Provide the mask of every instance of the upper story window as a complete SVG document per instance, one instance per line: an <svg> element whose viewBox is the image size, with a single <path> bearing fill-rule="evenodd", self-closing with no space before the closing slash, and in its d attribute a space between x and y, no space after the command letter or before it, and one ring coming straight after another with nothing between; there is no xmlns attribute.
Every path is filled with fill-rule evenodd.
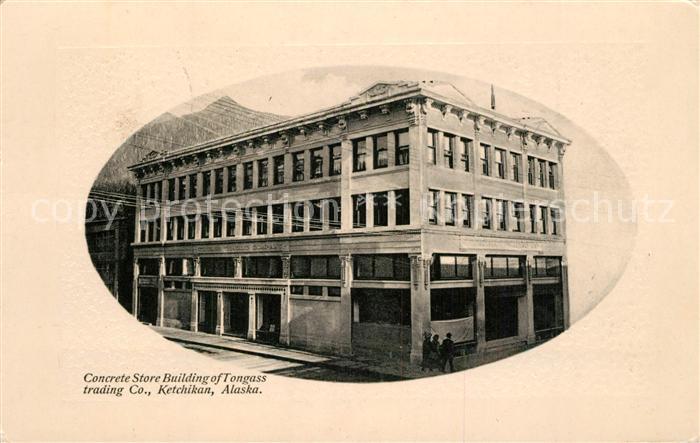
<svg viewBox="0 0 700 443"><path fill-rule="evenodd" d="M507 230L507 222L506 220L508 212L507 211L507 201L503 200L496 200L496 211L497 229L503 231Z"/></svg>
<svg viewBox="0 0 700 443"><path fill-rule="evenodd" d="M236 213L234 210L226 211L226 237L234 237L236 234Z"/></svg>
<svg viewBox="0 0 700 443"><path fill-rule="evenodd" d="M268 232L268 206L260 206L255 208L256 216L256 235L266 235Z"/></svg>
<svg viewBox="0 0 700 443"><path fill-rule="evenodd" d="M220 194L224 192L224 170L223 168L219 168L214 171L215 179L215 186L214 193L216 194Z"/></svg>
<svg viewBox="0 0 700 443"><path fill-rule="evenodd" d="M313 179L323 177L323 152L322 148L318 148L310 151L311 161L311 165L310 178Z"/></svg>
<svg viewBox="0 0 700 443"><path fill-rule="evenodd" d="M540 227L540 233L543 234L547 234L548 230L548 225L547 227L548 221L548 212L549 212L547 207L542 206L538 209L540 209L540 217L539 221Z"/></svg>
<svg viewBox="0 0 700 443"><path fill-rule="evenodd" d="M482 224L482 229L492 229L492 199L484 197L483 196L481 202Z"/></svg>
<svg viewBox="0 0 700 443"><path fill-rule="evenodd" d="M428 215L428 222L434 225L438 223L438 215L439 207L440 195L439 191L435 190L429 190Z"/></svg>
<svg viewBox="0 0 700 443"><path fill-rule="evenodd" d="M465 255L441 255L435 255L431 267L431 280L456 280L454 279L470 280L473 278L472 269L472 261L473 257Z"/></svg>
<svg viewBox="0 0 700 443"><path fill-rule="evenodd" d="M292 256L290 265L291 271L291 278L326 279L339 279L341 274L341 267L340 258L336 255L328 256Z"/></svg>
<svg viewBox="0 0 700 443"><path fill-rule="evenodd" d="M159 275L159 271L160 267L159 259L150 259L140 258L138 261L139 275Z"/></svg>
<svg viewBox="0 0 700 443"><path fill-rule="evenodd" d="M178 216L180 217L176 217L176 227L175 231L177 240L184 240L185 236L185 229L187 222L186 217L184 216Z"/></svg>
<svg viewBox="0 0 700 443"><path fill-rule="evenodd" d="M505 172L506 151L502 149L496 148L494 150L494 155L496 166L496 173L498 178L504 179L506 171Z"/></svg>
<svg viewBox="0 0 700 443"><path fill-rule="evenodd" d="M428 129L427 137L426 150L426 162L430 164L436 164L436 157L437 135L437 131L431 130L433 129Z"/></svg>
<svg viewBox="0 0 700 443"><path fill-rule="evenodd" d="M548 166L548 180L549 188L554 189L556 189L557 183L557 164L549 161Z"/></svg>
<svg viewBox="0 0 700 443"><path fill-rule="evenodd" d="M461 207L462 212L461 216L462 222L462 226L468 228L472 228L472 223L473 203L474 197L471 195L464 195L463 193L462 198L462 209Z"/></svg>
<svg viewBox="0 0 700 443"><path fill-rule="evenodd" d="M407 129L395 132L396 159L395 164L398 166L405 165L409 164L409 156L410 152L409 143L409 134Z"/></svg>
<svg viewBox="0 0 700 443"><path fill-rule="evenodd" d="M511 180L520 183L522 179L521 176L521 155L517 153L511 153Z"/></svg>
<svg viewBox="0 0 700 443"><path fill-rule="evenodd" d="M353 208L353 228L362 228L366 227L366 194L357 194L352 196Z"/></svg>
<svg viewBox="0 0 700 443"><path fill-rule="evenodd" d="M394 191L394 197L395 215L396 219L395 221L395 225L406 225L410 224L410 194L408 189L403 189Z"/></svg>
<svg viewBox="0 0 700 443"><path fill-rule="evenodd" d="M202 187L203 191L202 192L203 196L207 196L211 194L211 171L206 171L202 173Z"/></svg>
<svg viewBox="0 0 700 443"><path fill-rule="evenodd" d="M200 237L203 239L209 238L209 233L210 225L209 227L210 222L209 221L210 219L208 214L201 214L200 217Z"/></svg>
<svg viewBox="0 0 700 443"><path fill-rule="evenodd" d="M250 256L243 259L243 276L249 278L282 278L282 265L281 258L277 256L260 257Z"/></svg>
<svg viewBox="0 0 700 443"><path fill-rule="evenodd" d="M520 256L487 256L486 259L485 274L485 278L489 279L506 278L522 278L524 273L523 271L524 265L524 257Z"/></svg>
<svg viewBox="0 0 700 443"><path fill-rule="evenodd" d="M285 175L285 159L284 155L280 155L273 158L274 165L273 163L274 169L274 177L273 181L275 185L283 184Z"/></svg>
<svg viewBox="0 0 700 443"><path fill-rule="evenodd" d="M443 152L444 160L444 165L452 170L454 167L454 154L455 136L448 134L444 134L444 148Z"/></svg>
<svg viewBox="0 0 700 443"><path fill-rule="evenodd" d="M554 235L559 235L560 233L560 214L558 209L556 208L551 208L550 211L550 216L552 224L552 230L551 234Z"/></svg>
<svg viewBox="0 0 700 443"><path fill-rule="evenodd" d="M273 204L272 207L272 233L275 234L284 233L284 210L285 204Z"/></svg>
<svg viewBox="0 0 700 443"><path fill-rule="evenodd" d="M353 140L353 172L366 171L366 157L367 153L366 144L366 139L364 138Z"/></svg>
<svg viewBox="0 0 700 443"><path fill-rule="evenodd" d="M293 154L293 182L304 181L304 153L302 150L301 152L297 152Z"/></svg>
<svg viewBox="0 0 700 443"><path fill-rule="evenodd" d="M456 193L445 192L445 206L444 210L445 212L445 224L451 226L455 226L456 212Z"/></svg>
<svg viewBox="0 0 700 443"><path fill-rule="evenodd" d="M381 134L373 137L374 152L373 153L374 169L386 168L388 165L388 138L387 134Z"/></svg>
<svg viewBox="0 0 700 443"><path fill-rule="evenodd" d="M234 263L232 258L228 257L202 257L200 260L201 274L202 276L211 277L234 277Z"/></svg>
<svg viewBox="0 0 700 443"><path fill-rule="evenodd" d="M212 234L214 238L218 238L222 237L223 217L222 212L216 212L212 214Z"/></svg>
<svg viewBox="0 0 700 443"><path fill-rule="evenodd" d="M233 165L228 167L228 181L227 192L233 192L237 191L237 169L236 165Z"/></svg>
<svg viewBox="0 0 700 443"><path fill-rule="evenodd" d="M513 212L512 215L514 222L512 229L515 232L523 232L524 228L524 204L519 202L513 202L512 205Z"/></svg>
<svg viewBox="0 0 700 443"><path fill-rule="evenodd" d="M360 280L397 280L406 281L410 280L410 266L409 259L407 254L378 254L374 255L353 255L354 278Z"/></svg>
<svg viewBox="0 0 700 443"><path fill-rule="evenodd" d="M178 192L177 197L178 200L183 200L187 198L186 190L187 188L187 177L185 176L181 176L176 179L177 181Z"/></svg>
<svg viewBox="0 0 700 443"><path fill-rule="evenodd" d="M528 156L527 159L528 164L527 166L528 184L531 185L535 186L536 166L536 160L534 157Z"/></svg>
<svg viewBox="0 0 700 443"><path fill-rule="evenodd" d="M537 233L537 206L533 204L529 205L529 213L530 229L530 233Z"/></svg>
<svg viewBox="0 0 700 443"><path fill-rule="evenodd" d="M167 258L165 263L166 267L166 275L171 276L184 276L193 275L193 260L190 258Z"/></svg>
<svg viewBox="0 0 700 443"><path fill-rule="evenodd" d="M546 176L547 162L544 160L539 160L538 158L538 185L542 187L546 187Z"/></svg>
<svg viewBox="0 0 700 443"><path fill-rule="evenodd" d="M243 164L244 170L244 178L243 189L252 189L253 185L253 162L248 162Z"/></svg>
<svg viewBox="0 0 700 443"><path fill-rule="evenodd" d="M373 193L373 224L375 227L380 226L388 226L388 193L386 192Z"/></svg>
<svg viewBox="0 0 700 443"><path fill-rule="evenodd" d="M490 176L490 146L485 144L480 144L480 156L482 168L482 175L486 176Z"/></svg>
<svg viewBox="0 0 700 443"><path fill-rule="evenodd" d="M189 215L188 217L187 215L187 236L188 240L192 240L195 239L196 232L196 228L197 216L193 215Z"/></svg>
<svg viewBox="0 0 700 443"><path fill-rule="evenodd" d="M258 162L258 187L264 187L268 186L268 159L259 159Z"/></svg>
<svg viewBox="0 0 700 443"><path fill-rule="evenodd" d="M172 178L168 179L168 201L175 201L175 192L176 188L175 183L175 178Z"/></svg>
<svg viewBox="0 0 700 443"><path fill-rule="evenodd" d="M469 172L471 169L471 152L473 145L473 141L467 138L460 138L459 146L460 148L460 159L461 167L465 172Z"/></svg>
<svg viewBox="0 0 700 443"><path fill-rule="evenodd" d="M557 277L561 275L561 257L544 257L540 256L534 258L534 268L533 272L535 277Z"/></svg>
<svg viewBox="0 0 700 443"><path fill-rule="evenodd" d="M339 144L329 145L329 157L330 161L329 170L329 176L340 175L342 170L342 162L341 145Z"/></svg>
<svg viewBox="0 0 700 443"><path fill-rule="evenodd" d="M299 202L293 203L291 205L291 230L295 233L304 232L305 228L306 204L303 200Z"/></svg>
<svg viewBox="0 0 700 443"><path fill-rule="evenodd" d="M312 231L321 231L323 228L322 207L321 200L311 200L309 206L309 212L310 210L309 219L310 217L309 230Z"/></svg>
<svg viewBox="0 0 700 443"><path fill-rule="evenodd" d="M189 177L189 198L196 198L197 196L197 175L196 173L194 174L190 174Z"/></svg>
<svg viewBox="0 0 700 443"><path fill-rule="evenodd" d="M341 201L341 197L334 197L336 198L326 199L326 211L330 230L331 229L341 229L341 218L342 214Z"/></svg>

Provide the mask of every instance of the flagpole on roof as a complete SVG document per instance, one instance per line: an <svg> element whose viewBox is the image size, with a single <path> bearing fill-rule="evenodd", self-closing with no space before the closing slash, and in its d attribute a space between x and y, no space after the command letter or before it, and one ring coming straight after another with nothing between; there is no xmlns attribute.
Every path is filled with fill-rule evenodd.
<svg viewBox="0 0 700 443"><path fill-rule="evenodd" d="M494 88L493 84L491 84L491 110L495 110L496 108L496 102Z"/></svg>

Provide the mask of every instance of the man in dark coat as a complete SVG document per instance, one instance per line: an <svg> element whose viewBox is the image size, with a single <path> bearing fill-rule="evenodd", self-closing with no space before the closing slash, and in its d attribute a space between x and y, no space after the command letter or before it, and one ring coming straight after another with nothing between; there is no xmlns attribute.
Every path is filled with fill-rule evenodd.
<svg viewBox="0 0 700 443"><path fill-rule="evenodd" d="M449 362L450 372L454 372L454 363L455 347L454 343L451 339L451 333L447 333L446 336L441 345L441 351L442 363L441 368L442 372L445 372L445 367Z"/></svg>

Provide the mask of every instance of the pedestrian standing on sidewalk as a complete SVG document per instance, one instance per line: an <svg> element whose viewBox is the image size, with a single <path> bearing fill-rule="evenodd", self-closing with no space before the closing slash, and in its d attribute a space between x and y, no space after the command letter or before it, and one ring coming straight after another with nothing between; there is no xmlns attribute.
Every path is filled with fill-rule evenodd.
<svg viewBox="0 0 700 443"><path fill-rule="evenodd" d="M424 371L428 368L431 372L433 368L431 364L430 360L431 336L430 332L424 332L424 337L422 349L422 353L421 370Z"/></svg>
<svg viewBox="0 0 700 443"><path fill-rule="evenodd" d="M445 367L449 362L450 372L454 372L454 361L455 349L454 342L451 340L452 334L448 332L445 339L444 339L440 348L442 360L441 364L441 368L442 372L445 372Z"/></svg>
<svg viewBox="0 0 700 443"><path fill-rule="evenodd" d="M435 334L432 338L430 345L429 367L431 371L434 369L439 370L441 363L440 353L439 355L440 348L439 335Z"/></svg>

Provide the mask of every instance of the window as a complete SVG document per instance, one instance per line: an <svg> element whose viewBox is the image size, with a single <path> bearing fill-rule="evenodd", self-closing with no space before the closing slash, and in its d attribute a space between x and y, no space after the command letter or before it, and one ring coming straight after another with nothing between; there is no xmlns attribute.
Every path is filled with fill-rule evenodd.
<svg viewBox="0 0 700 443"><path fill-rule="evenodd" d="M530 204L529 207L530 230L533 234L537 232L536 226L537 222L537 212L536 205L535 205Z"/></svg>
<svg viewBox="0 0 700 443"><path fill-rule="evenodd" d="M252 235L253 223L253 217L252 208L245 208L242 212L242 235L247 236Z"/></svg>
<svg viewBox="0 0 700 443"><path fill-rule="evenodd" d="M280 155L273 158L274 166L274 177L273 181L275 185L283 184L284 182L285 170L284 172L285 166L285 159L284 155Z"/></svg>
<svg viewBox="0 0 700 443"><path fill-rule="evenodd" d="M461 207L462 212L461 216L462 222L462 226L468 228L472 227L473 200L474 197L470 195L464 195L463 193L462 198L462 209Z"/></svg>
<svg viewBox="0 0 700 443"><path fill-rule="evenodd" d="M189 198L196 198L197 196L197 174L190 174L189 177Z"/></svg>
<svg viewBox="0 0 700 443"><path fill-rule="evenodd" d="M546 207L540 207L540 233L542 234L546 234L548 230L547 228L547 224L548 220L547 221L548 213L548 208Z"/></svg>
<svg viewBox="0 0 700 443"><path fill-rule="evenodd" d="M330 158L329 176L340 175L342 170L342 165L341 161L342 159L341 148L341 144L336 144L329 146L329 160Z"/></svg>
<svg viewBox="0 0 700 443"><path fill-rule="evenodd" d="M228 167L228 187L227 192L234 192L237 190L236 169L236 165L233 165Z"/></svg>
<svg viewBox="0 0 700 443"><path fill-rule="evenodd" d="M534 257L534 277L557 277L561 276L561 257Z"/></svg>
<svg viewBox="0 0 700 443"><path fill-rule="evenodd" d="M209 237L209 231L210 227L209 225L210 221L210 217L206 214L202 214L200 217L200 238L204 239Z"/></svg>
<svg viewBox="0 0 700 443"><path fill-rule="evenodd" d="M405 165L409 164L409 135L408 130L403 130L395 132L396 159L395 162L397 166Z"/></svg>
<svg viewBox="0 0 700 443"><path fill-rule="evenodd" d="M429 190L428 223L435 225L438 223L438 209L439 205L440 197L439 191L433 190Z"/></svg>
<svg viewBox="0 0 700 443"><path fill-rule="evenodd" d="M189 258L166 258L165 267L166 265L165 274L169 276L185 276L193 274L193 260Z"/></svg>
<svg viewBox="0 0 700 443"><path fill-rule="evenodd" d="M410 194L408 189L403 189L394 191L395 201L395 225L406 225L410 224Z"/></svg>
<svg viewBox="0 0 700 443"><path fill-rule="evenodd" d="M362 139L353 140L353 171L357 172L366 170L366 139L362 138Z"/></svg>
<svg viewBox="0 0 700 443"><path fill-rule="evenodd" d="M260 206L255 209L256 213L256 235L266 235L268 232L268 206Z"/></svg>
<svg viewBox="0 0 700 443"><path fill-rule="evenodd" d="M284 233L284 204L276 204L272 206L272 233L275 234Z"/></svg>
<svg viewBox="0 0 700 443"><path fill-rule="evenodd" d="M311 296L322 296L323 294L323 286L307 286L308 295Z"/></svg>
<svg viewBox="0 0 700 443"><path fill-rule="evenodd" d="M496 167L497 177L504 179L505 177L505 157L506 151L502 149L496 148L495 147L494 152Z"/></svg>
<svg viewBox="0 0 700 443"><path fill-rule="evenodd" d="M160 266L159 259L146 259L142 258L138 259L139 275L159 275L159 270Z"/></svg>
<svg viewBox="0 0 700 443"><path fill-rule="evenodd" d="M471 150L473 145L473 141L469 139L465 138L460 138L460 145L461 149L460 156L460 160L462 169L466 172L470 172L471 154Z"/></svg>
<svg viewBox="0 0 700 443"><path fill-rule="evenodd" d="M559 225L560 221L559 214L559 210L555 208L551 208L550 211L550 216L552 224L552 230L551 234L554 235L559 235L560 231Z"/></svg>
<svg viewBox="0 0 700 443"><path fill-rule="evenodd" d="M259 159L258 162L258 187L264 187L268 186L268 159Z"/></svg>
<svg viewBox="0 0 700 443"><path fill-rule="evenodd" d="M524 226L523 217L524 219L524 203L514 202L512 204L513 212L512 216L513 216L514 223L512 229L515 232L523 232Z"/></svg>
<svg viewBox="0 0 700 443"><path fill-rule="evenodd" d="M226 236L229 237L234 237L236 234L236 212L234 211L227 211L226 214Z"/></svg>
<svg viewBox="0 0 700 443"><path fill-rule="evenodd" d="M310 215L309 213L310 221L310 225L309 227L310 231L321 231L323 228L323 222L321 204L321 200L313 200L308 203L310 203L309 207Z"/></svg>
<svg viewBox="0 0 700 443"><path fill-rule="evenodd" d="M454 167L454 144L455 136L448 134L444 134L444 148L443 152L444 160L444 165L452 170Z"/></svg>
<svg viewBox="0 0 700 443"><path fill-rule="evenodd" d="M202 257L200 260L201 275L207 277L234 277L234 263L232 258L228 257Z"/></svg>
<svg viewBox="0 0 700 443"><path fill-rule="evenodd" d="M449 289L432 289L430 292L431 312L430 317L431 321L452 320L462 319L475 316L475 288L451 288ZM474 335L474 331L467 332L467 340L473 340Z"/></svg>
<svg viewBox="0 0 700 443"><path fill-rule="evenodd" d="M535 179L536 171L535 173L536 165L536 159L533 157L528 156L527 161L528 159L528 168L527 172L528 176L528 184L534 186L535 184Z"/></svg>
<svg viewBox="0 0 700 443"><path fill-rule="evenodd" d="M481 202L482 216L482 229L492 229L491 213L492 211L492 200L489 198L482 198Z"/></svg>
<svg viewBox="0 0 700 443"><path fill-rule="evenodd" d="M524 296L526 291L524 286L498 286L498 287L485 287L485 337L487 341L506 338L518 335L519 326L518 303L519 297Z"/></svg>
<svg viewBox="0 0 700 443"><path fill-rule="evenodd" d="M187 219L187 238L191 240L196 238L195 237L196 231L196 226L197 216L195 215L189 215Z"/></svg>
<svg viewBox="0 0 700 443"><path fill-rule="evenodd" d="M326 200L326 212L328 215L329 229L341 229L341 218L342 214L341 207L341 197L337 197Z"/></svg>
<svg viewBox="0 0 700 443"><path fill-rule="evenodd" d="M485 144L481 144L480 155L482 167L482 175L486 176L490 176L490 146Z"/></svg>
<svg viewBox="0 0 700 443"><path fill-rule="evenodd" d="M169 179L168 180L168 201L175 201L175 178L171 178Z"/></svg>
<svg viewBox="0 0 700 443"><path fill-rule="evenodd" d="M507 222L506 220L508 212L507 211L507 201L503 200L496 200L496 209L497 229L503 231L507 230Z"/></svg>
<svg viewBox="0 0 700 443"><path fill-rule="evenodd" d="M546 183L545 182L546 178L545 176L546 172L547 162L544 160L538 160L538 185L542 187L545 187Z"/></svg>
<svg viewBox="0 0 700 443"><path fill-rule="evenodd" d="M323 177L323 149L319 148L310 151L311 161L311 165L310 178L312 179L319 178Z"/></svg>
<svg viewBox="0 0 700 443"><path fill-rule="evenodd" d="M353 206L353 228L362 228L366 227L366 194L358 194L352 196Z"/></svg>
<svg viewBox="0 0 700 443"><path fill-rule="evenodd" d="M374 150L373 161L374 169L386 168L388 165L388 137L386 133L381 135L377 135L373 137Z"/></svg>
<svg viewBox="0 0 700 443"><path fill-rule="evenodd" d="M148 195L148 185L146 184L142 184L140 188L140 196L145 200L149 198Z"/></svg>
<svg viewBox="0 0 700 443"><path fill-rule="evenodd" d="M224 186L224 170L223 168L219 168L214 171L215 177L215 186L214 193L216 194L220 194L224 192L223 188Z"/></svg>
<svg viewBox="0 0 700 443"><path fill-rule="evenodd" d="M292 212L291 217L292 228L292 232L304 232L305 218L305 202L299 202L293 203L291 208Z"/></svg>
<svg viewBox="0 0 700 443"><path fill-rule="evenodd" d="M271 256L269 257L245 257L243 261L243 276L249 278L282 278L282 264L281 257Z"/></svg>
<svg viewBox="0 0 700 443"><path fill-rule="evenodd" d="M166 240L173 240L174 236L174 225L176 221L175 217L169 217L166 223Z"/></svg>
<svg viewBox="0 0 700 443"><path fill-rule="evenodd" d="M430 164L436 164L436 156L437 136L437 132L433 130L429 129L427 134L426 155L426 162Z"/></svg>
<svg viewBox="0 0 700 443"><path fill-rule="evenodd" d="M223 219L222 213L218 212L219 213L214 213L212 214L213 220L213 230L212 234L214 238L218 238L222 237Z"/></svg>
<svg viewBox="0 0 700 443"><path fill-rule="evenodd" d="M445 224L451 226L455 226L456 212L456 194L447 192L445 194Z"/></svg>
<svg viewBox="0 0 700 443"><path fill-rule="evenodd" d="M521 155L516 153L511 153L511 180L520 183L522 179L520 170L521 168Z"/></svg>
<svg viewBox="0 0 700 443"><path fill-rule="evenodd" d="M184 176L176 178L177 182L178 190L177 200L183 200L187 198L186 188L187 184L187 177L185 176Z"/></svg>
<svg viewBox="0 0 700 443"><path fill-rule="evenodd" d="M339 257L331 255L332 256L292 256L290 265L291 271L291 278L326 279L340 279L341 271L341 265Z"/></svg>
<svg viewBox="0 0 700 443"><path fill-rule="evenodd" d="M185 232L185 227L187 222L185 216L179 216L178 218L177 216L176 233L176 239L179 240L184 240Z"/></svg>
<svg viewBox="0 0 700 443"><path fill-rule="evenodd" d="M524 257L518 256L486 256L485 278L491 279L506 278L523 278Z"/></svg>
<svg viewBox="0 0 700 443"><path fill-rule="evenodd" d="M293 153L293 182L304 181L304 151L300 152Z"/></svg>
<svg viewBox="0 0 700 443"><path fill-rule="evenodd" d="M374 226L388 226L388 193L386 192L373 193L373 220Z"/></svg>
<svg viewBox="0 0 700 443"><path fill-rule="evenodd" d="M252 189L253 185L253 162L248 162L243 164L244 172L244 178L243 189L247 190L248 189Z"/></svg>
<svg viewBox="0 0 700 443"><path fill-rule="evenodd" d="M156 218L154 222L154 238L151 240L160 241L161 222L161 218Z"/></svg>
<svg viewBox="0 0 700 443"><path fill-rule="evenodd" d="M548 165L548 180L549 188L552 189L556 189L557 183L557 164L555 163L549 162Z"/></svg>
<svg viewBox="0 0 700 443"><path fill-rule="evenodd" d="M385 254L381 255L353 255L355 278L359 280L397 280L406 281L410 280L410 267L408 255L404 254Z"/></svg>
<svg viewBox="0 0 700 443"><path fill-rule="evenodd" d="M202 191L203 196L207 196L211 194L211 178L212 174L210 173L213 171L206 171L202 173L202 185L203 193Z"/></svg>
<svg viewBox="0 0 700 443"><path fill-rule="evenodd" d="M341 296L341 292L340 287L327 287L327 295L330 297L339 297Z"/></svg>
<svg viewBox="0 0 700 443"><path fill-rule="evenodd" d="M468 280L472 280L472 263L473 257L465 255L436 255L431 265L431 279L434 280L455 279Z"/></svg>
<svg viewBox="0 0 700 443"><path fill-rule="evenodd" d="M291 294L298 295L303 295L304 293L304 286L302 285L292 285L290 289Z"/></svg>

